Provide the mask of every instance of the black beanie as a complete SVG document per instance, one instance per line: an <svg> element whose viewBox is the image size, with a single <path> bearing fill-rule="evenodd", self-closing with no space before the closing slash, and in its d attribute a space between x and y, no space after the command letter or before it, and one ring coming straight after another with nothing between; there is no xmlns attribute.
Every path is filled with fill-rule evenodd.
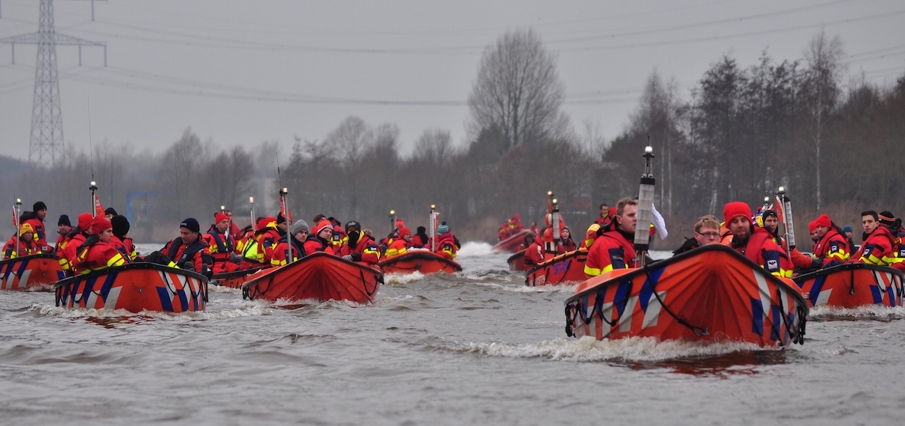
<svg viewBox="0 0 905 426"><path fill-rule="evenodd" d="M43 201L39 201L33 204L33 212L37 212L41 210L48 210L46 205Z"/></svg>
<svg viewBox="0 0 905 426"><path fill-rule="evenodd" d="M199 233L200 231L200 226L198 221L194 218L187 218L180 223L180 228L186 228L192 232Z"/></svg>
<svg viewBox="0 0 905 426"><path fill-rule="evenodd" d="M58 226L63 225L68 226L72 226L69 218L68 215L62 214L64 215L61 215L58 221Z"/></svg>
<svg viewBox="0 0 905 426"><path fill-rule="evenodd" d="M121 215L115 215L111 220L112 227L114 235L119 238L123 238L127 235L130 229L130 225L127 218Z"/></svg>
<svg viewBox="0 0 905 426"><path fill-rule="evenodd" d="M105 209L105 215L110 215L117 216L117 213L115 209L111 207L107 207L109 208Z"/></svg>

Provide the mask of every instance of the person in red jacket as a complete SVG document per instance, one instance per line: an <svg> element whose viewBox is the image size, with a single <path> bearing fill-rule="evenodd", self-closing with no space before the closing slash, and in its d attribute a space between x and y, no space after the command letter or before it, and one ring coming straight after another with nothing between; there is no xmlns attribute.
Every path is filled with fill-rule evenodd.
<svg viewBox="0 0 905 426"><path fill-rule="evenodd" d="M229 218L225 213L217 212L214 216L215 222L205 234L201 238L208 247L214 262L212 269L214 274L237 271L239 267L237 264L230 261L233 255L235 248L235 242L230 232L229 225Z"/></svg>
<svg viewBox="0 0 905 426"><path fill-rule="evenodd" d="M901 219L896 219L892 213L888 211L883 211L878 214L872 211L862 213L862 222L865 222L865 217L874 217L874 221L877 225L870 225L873 229L862 243L862 248L860 251L860 255L856 260L862 263L883 266L902 267L903 259L898 257L898 253L894 250L898 244L898 240L896 236L896 231L901 225ZM869 229L866 224L864 229Z"/></svg>
<svg viewBox="0 0 905 426"><path fill-rule="evenodd" d="M345 233L347 236L346 244L342 245L342 250L340 254L344 259L356 262L363 262L369 265L376 265L380 259L380 250L376 243L367 235L362 232L360 223L356 221L350 221L345 226Z"/></svg>
<svg viewBox="0 0 905 426"><path fill-rule="evenodd" d="M438 237L437 238L435 253L439 254L444 257L451 260L457 256L458 245L446 222L442 222L442 224L438 227L437 232Z"/></svg>
<svg viewBox="0 0 905 426"><path fill-rule="evenodd" d="M280 267L298 260L306 255L304 248L304 242L307 240L309 232L309 225L303 220L298 220L292 226L290 230L279 242L275 248L271 261L272 267ZM291 257L291 261L287 260Z"/></svg>
<svg viewBox="0 0 905 426"><path fill-rule="evenodd" d="M544 244L541 236L536 238L532 238L531 241L525 250L524 259L524 263L528 266L534 266L543 262L544 260ZM543 232L546 233L549 228L545 228ZM527 243L527 237L525 242Z"/></svg>
<svg viewBox="0 0 905 426"><path fill-rule="evenodd" d="M430 238L426 233L426 228L423 226L418 226L415 234L412 239L412 248L424 248L431 249L431 242Z"/></svg>
<svg viewBox="0 0 905 426"><path fill-rule="evenodd" d="M533 244L536 239L536 234L530 230L523 238L523 242L519 246L517 251L527 250L526 249Z"/></svg>
<svg viewBox="0 0 905 426"><path fill-rule="evenodd" d="M91 213L82 213L77 218L77 227L72 230L62 244L63 252L56 254L60 260L61 269L67 276L71 276L75 274L74 266L78 254L76 250L80 245L86 241L90 233L90 226L93 219Z"/></svg>
<svg viewBox="0 0 905 426"><path fill-rule="evenodd" d="M74 265L76 271L80 274L87 274L92 272L123 265L129 262L110 242L113 237L113 228L112 223L103 216L97 216L91 221L90 231L91 235L76 249L77 253L76 261Z"/></svg>
<svg viewBox="0 0 905 426"><path fill-rule="evenodd" d="M821 261L824 268L835 266L846 262L850 256L848 249L849 245L840 228L832 222L828 215L822 213L815 221L816 229L818 240L814 247L814 256Z"/></svg>
<svg viewBox="0 0 905 426"><path fill-rule="evenodd" d="M591 278L615 269L634 268L638 267L638 259L633 244L634 235L637 223L637 201L629 198L624 198L617 203L615 215L612 217L611 230L602 233L593 243L589 251L584 270L586 277Z"/></svg>
<svg viewBox="0 0 905 426"><path fill-rule="evenodd" d="M47 240L47 235L45 229L44 222L47 212L47 207L45 203L41 201L34 203L32 212L25 212L20 219L20 224L29 224L34 231L34 243L43 253L50 252L52 247Z"/></svg>
<svg viewBox="0 0 905 426"><path fill-rule="evenodd" d="M824 262L819 258L808 256L802 253L796 248L789 250L788 245L784 238L778 234L779 224L777 212L771 209L763 210L762 216L763 228L769 232L774 243L780 246L789 257L794 267L800 270L812 270L821 268Z"/></svg>
<svg viewBox="0 0 905 426"><path fill-rule="evenodd" d="M571 230L567 227L563 227L561 235L561 253L564 253L574 251L578 248L577 247L571 236Z"/></svg>
<svg viewBox="0 0 905 426"><path fill-rule="evenodd" d="M772 239L771 234L761 227L755 227L751 221L752 213L750 208L745 202L729 202L724 207L724 220L731 232L732 238L729 244L735 250L762 267L774 276L791 278L794 267L787 255Z"/></svg>
<svg viewBox="0 0 905 426"><path fill-rule="evenodd" d="M71 222L68 215L63 214L65 215L61 215L58 221L58 233L59 235L56 242L54 246L54 252L59 253L62 249L62 244L65 240L67 236L72 230Z"/></svg>
<svg viewBox="0 0 905 426"><path fill-rule="evenodd" d="M333 249L332 241L333 227L332 223L325 219L321 219L317 224L314 233L310 234L304 244L304 250L307 256L317 252L325 252L329 254L336 255Z"/></svg>
<svg viewBox="0 0 905 426"><path fill-rule="evenodd" d="M598 237L598 230L602 227L598 224L594 223L588 228L584 237L579 246L579 249L587 251L591 247L593 243Z"/></svg>
<svg viewBox="0 0 905 426"><path fill-rule="evenodd" d="M409 228L404 227L398 230L399 238L395 239L388 247L385 254L386 259L398 256L406 253L411 246L412 234Z"/></svg>
<svg viewBox="0 0 905 426"><path fill-rule="evenodd" d="M166 256L161 259L160 263L166 262L167 266L191 270L197 272L210 278L212 271L211 269L213 262L208 246L201 240L200 229L200 225L196 219L190 217L183 220L180 224L180 236L172 240L162 249L161 253Z"/></svg>
<svg viewBox="0 0 905 426"><path fill-rule="evenodd" d="M39 247L35 244L34 237L35 233L31 225L27 223L23 223L18 231L18 235L14 234L11 238L5 245L3 251L3 260L11 259L30 255L42 253Z"/></svg>
<svg viewBox="0 0 905 426"><path fill-rule="evenodd" d="M114 236L111 240L116 246L116 241L120 241L120 246L117 246L123 254L130 262L134 262L139 257L139 253L137 252L132 238L127 235L130 229L130 224L127 218L122 215L116 215L110 220L112 224Z"/></svg>

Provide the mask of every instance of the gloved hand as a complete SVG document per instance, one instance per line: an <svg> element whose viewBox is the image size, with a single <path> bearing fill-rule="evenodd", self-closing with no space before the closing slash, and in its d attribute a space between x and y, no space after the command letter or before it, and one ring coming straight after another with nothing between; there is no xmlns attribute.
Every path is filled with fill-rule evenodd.
<svg viewBox="0 0 905 426"><path fill-rule="evenodd" d="M342 259L351 261L352 259L352 255L344 255L346 256L342 256Z"/></svg>
<svg viewBox="0 0 905 426"><path fill-rule="evenodd" d="M819 258L813 258L812 261L811 268L814 269L821 269L823 266L823 260Z"/></svg>

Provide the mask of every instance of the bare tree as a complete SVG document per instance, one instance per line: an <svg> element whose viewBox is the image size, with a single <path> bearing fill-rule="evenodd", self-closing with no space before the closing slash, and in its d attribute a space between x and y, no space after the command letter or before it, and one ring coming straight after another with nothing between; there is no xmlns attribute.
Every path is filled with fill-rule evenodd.
<svg viewBox="0 0 905 426"><path fill-rule="evenodd" d="M450 156L455 152L451 140L450 132L442 129L426 129L419 138L415 145L414 158L422 159L432 166L438 167L449 164Z"/></svg>
<svg viewBox="0 0 905 426"><path fill-rule="evenodd" d="M808 65L804 91L811 121L810 130L810 138L813 144L815 157L815 186L816 208L820 210L822 201L821 160L821 148L824 143L823 136L828 120L837 107L841 92L839 81L844 70L844 65L841 61L843 54L842 42L837 35L831 39L821 30L812 40L808 48L805 52L805 59Z"/></svg>
<svg viewBox="0 0 905 426"><path fill-rule="evenodd" d="M540 142L563 127L559 110L564 98L564 86L559 80L556 68L556 56L545 48L534 29L509 31L497 40L496 44L485 49L476 81L468 100L471 116L468 126L474 138L485 129L496 126L505 137L508 149L526 142Z"/></svg>

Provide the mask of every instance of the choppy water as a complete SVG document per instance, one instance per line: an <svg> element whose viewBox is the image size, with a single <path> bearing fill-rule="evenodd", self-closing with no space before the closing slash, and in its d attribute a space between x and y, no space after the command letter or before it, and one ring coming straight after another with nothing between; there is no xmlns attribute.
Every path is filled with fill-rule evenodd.
<svg viewBox="0 0 905 426"><path fill-rule="evenodd" d="M55 307L52 293L0 292L0 420L6 424L405 424L629 424L902 424L905 407L901 366L905 358L905 309L813 310L805 345L785 350L762 350L745 344L703 345L636 339L603 342L565 337L563 303L575 287L527 288L522 275L506 271L506 254L491 253L488 244L468 243L459 253L464 272L453 276L389 276L372 306L330 302L302 307L243 300L239 291L212 287L207 313L178 315L66 310Z"/></svg>

